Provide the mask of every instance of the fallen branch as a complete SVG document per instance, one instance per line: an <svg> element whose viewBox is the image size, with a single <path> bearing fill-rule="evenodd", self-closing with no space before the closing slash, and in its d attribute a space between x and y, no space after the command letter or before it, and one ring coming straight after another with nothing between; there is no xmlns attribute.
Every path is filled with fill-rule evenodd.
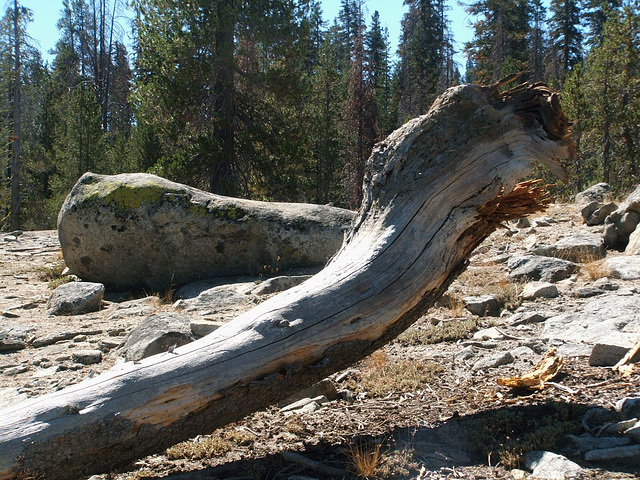
<svg viewBox="0 0 640 480"><path fill-rule="evenodd" d="M42 476L48 480L71 479L105 472L199 434L207 433L278 401L350 365L384 345L422 316L466 266L469 255L509 215L509 194L539 161L557 173L564 174L558 159L569 154L568 123L559 110L557 96L544 86L527 84L502 94L496 88L468 85L451 88L436 100L428 114L408 122L375 148L368 162L363 205L344 244L325 269L304 283L270 299L198 341L135 363L127 362L103 374L63 390L29 400L0 412L0 479ZM517 208L517 217L543 207L543 196L518 190L517 196L528 208Z"/></svg>
<svg viewBox="0 0 640 480"><path fill-rule="evenodd" d="M560 371L564 364L564 359L561 355L557 355L555 348L551 348L531 371L518 377L502 378L497 379L498 385L514 388L525 388L542 390L547 382L553 379Z"/></svg>

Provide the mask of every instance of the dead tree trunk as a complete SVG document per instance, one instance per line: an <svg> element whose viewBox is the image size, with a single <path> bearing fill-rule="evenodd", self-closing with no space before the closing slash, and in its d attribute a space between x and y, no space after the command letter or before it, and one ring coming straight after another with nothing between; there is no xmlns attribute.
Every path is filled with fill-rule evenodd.
<svg viewBox="0 0 640 480"><path fill-rule="evenodd" d="M40 475L48 479L71 479L109 470L193 436L209 432L264 407L357 361L398 335L425 312L464 268L470 252L504 220L542 209L545 201L538 188L515 186L518 179L528 174L537 160L563 176L558 159L569 154L568 125L559 108L556 96L542 85L524 85L500 95L496 87L459 86L445 92L426 115L409 122L376 147L368 163L362 208L347 241L326 268L303 284L270 299L201 340L135 364L129 362L69 388L21 403L0 413L0 479Z"/></svg>

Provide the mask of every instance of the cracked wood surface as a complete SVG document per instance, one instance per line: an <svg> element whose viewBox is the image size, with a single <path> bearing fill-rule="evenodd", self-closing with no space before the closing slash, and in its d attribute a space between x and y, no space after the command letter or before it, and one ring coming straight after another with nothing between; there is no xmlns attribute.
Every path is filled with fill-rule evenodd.
<svg viewBox="0 0 640 480"><path fill-rule="evenodd" d="M569 125L560 110L555 94L542 85L524 85L500 94L496 86L458 86L439 96L428 114L410 121L376 146L368 162L362 207L344 244L325 269L302 284L272 298L200 340L135 364L128 362L98 376L61 391L28 400L0 412L0 479L44 476L48 479L72 479L121 467L138 458L239 419L356 362L397 336L425 312L464 268L471 251L504 220L509 218L507 197L539 161L561 176L565 174L558 160L570 154ZM529 196L530 212L545 206L533 190ZM492 218L490 211L500 212L500 218Z"/></svg>

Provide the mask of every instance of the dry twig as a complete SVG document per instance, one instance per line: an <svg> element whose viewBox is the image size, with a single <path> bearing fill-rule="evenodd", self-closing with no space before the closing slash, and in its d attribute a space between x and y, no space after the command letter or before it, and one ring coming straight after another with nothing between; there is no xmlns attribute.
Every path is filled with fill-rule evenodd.
<svg viewBox="0 0 640 480"><path fill-rule="evenodd" d="M556 349L552 348L545 355L531 371L519 377L501 378L496 379L499 385L506 386L513 388L518 388L543 389L545 384L556 376L559 372L564 364L564 358L556 353Z"/></svg>

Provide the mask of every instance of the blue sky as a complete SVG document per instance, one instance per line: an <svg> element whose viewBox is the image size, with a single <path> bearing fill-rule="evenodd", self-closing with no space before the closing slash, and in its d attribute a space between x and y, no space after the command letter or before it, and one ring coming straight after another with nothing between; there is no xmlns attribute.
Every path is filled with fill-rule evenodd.
<svg viewBox="0 0 640 480"><path fill-rule="evenodd" d="M58 38L58 31L55 24L59 18L62 7L62 0L20 0L20 3L33 11L33 21L29 27L29 34L37 41L45 59L51 59L47 52L55 45ZM388 28L392 53L396 52L400 31L400 21L406 10L402 0L367 0L365 4L367 21L369 21L374 11L379 10L382 25ZM457 0L447 0L450 9L448 13L458 50L462 50L465 41L469 41L473 35L469 24L469 18ZM340 6L340 0L322 0L324 19L333 24L333 19L337 16ZM464 58L460 54L456 57L458 62L464 64ZM124 36L128 35L129 29L125 27ZM124 38L125 42L128 43L128 39Z"/></svg>

